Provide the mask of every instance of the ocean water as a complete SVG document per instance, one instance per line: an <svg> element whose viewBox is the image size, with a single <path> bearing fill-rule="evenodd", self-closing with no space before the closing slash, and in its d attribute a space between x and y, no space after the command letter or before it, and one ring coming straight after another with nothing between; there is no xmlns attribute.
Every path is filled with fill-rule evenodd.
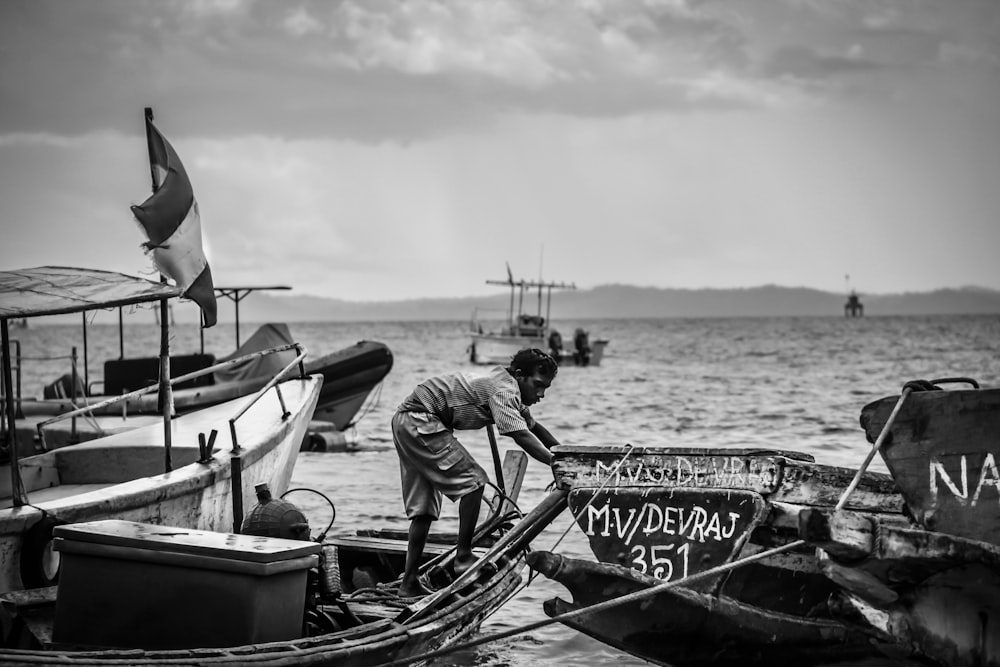
<svg viewBox="0 0 1000 667"><path fill-rule="evenodd" d="M563 332L582 325L594 337L610 339L601 367L563 367L544 400L532 409L534 416L565 444L616 444L723 447L760 446L807 451L822 463L858 467L870 449L857 420L865 403L898 393L907 380L962 376L974 378L983 386L1000 386L1000 316L923 317L594 320L555 323ZM382 341L394 351L394 366L355 428L361 449L351 453L299 453L292 485L318 490L333 500L337 516L330 534L349 534L366 527L405 528L389 420L395 407L417 382L433 374L473 368L468 362L466 322L294 323L292 336L317 356L367 338ZM434 665L591 665L619 667L648 664L554 623L524 634L466 649L435 661ZM70 368L67 355L74 344L82 355L81 326L46 326L33 323L29 329L12 331L26 357L23 387L26 394L40 394L42 386ZM556 596L569 597L561 585L525 576L525 587L480 628L486 636L545 619L541 602ZM591 557L585 540L564 514L537 538L533 548L560 551L574 557ZM119 355L117 324L97 322L88 327L88 373L91 380L99 378L102 360ZM156 354L159 333L148 311L126 326L126 355ZM549 469L530 460L519 504L525 512L540 500L552 478ZM288 496L308 514L314 533L328 524L330 507L314 494L299 493ZM219 357L234 348L232 324L223 323L205 333L205 349ZM195 326L176 325L170 349L178 353L198 351L199 335ZM470 432L462 439L488 471L493 471L486 432ZM435 530L453 532L457 525L457 506L446 503L445 513ZM255 325L242 323L244 341ZM877 456L871 468L885 471Z"/></svg>

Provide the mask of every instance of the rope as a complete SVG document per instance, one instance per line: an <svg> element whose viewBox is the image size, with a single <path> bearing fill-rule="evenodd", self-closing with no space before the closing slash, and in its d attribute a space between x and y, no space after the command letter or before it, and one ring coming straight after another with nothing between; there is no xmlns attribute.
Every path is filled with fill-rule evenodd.
<svg viewBox="0 0 1000 667"><path fill-rule="evenodd" d="M650 597L681 584L688 585L695 581L727 572L751 563L808 545L805 540L799 539L779 547L774 548L679 579L621 596L545 619L500 632L482 636L467 642L388 663L387 666L406 665L415 662L445 655L503 639L568 620ZM913 391L939 389L934 384L924 381L913 381L905 384L897 402L861 467L838 501L835 510L841 510L857 486L875 454L883 444L908 395ZM630 448L611 472L617 471L631 452ZM598 491L604 488L614 475L610 474ZM564 538L573 524L560 537L556 545ZM524 589L528 584L524 585L515 594ZM595 493L587 504L593 501ZM528 583L533 580L534 572Z"/></svg>
<svg viewBox="0 0 1000 667"><path fill-rule="evenodd" d="M838 511L844 508L849 497L857 487L863 475L877 452L878 452L889 433L890 428L895 420L904 402L913 389L910 382L903 386L902 392L889 417L872 447L868 453L864 461L849 485L842 494L833 511Z"/></svg>
<svg viewBox="0 0 1000 667"><path fill-rule="evenodd" d="M580 510L579 514L573 516L574 521L593 503L596 497L610 482L614 476L630 455L634 447L629 443L625 444L626 449L625 453L614 467L608 474L604 483L592 494L590 498ZM568 533L573 527L575 523L571 522L563 533L557 540L550 550L554 551Z"/></svg>
<svg viewBox="0 0 1000 667"><path fill-rule="evenodd" d="M909 381L904 384L899 398L889 416L880 433L852 481L842 494L833 511L838 511L844 508L849 497L856 488L875 455L881 448L885 440L888 436L891 428L909 394L915 391L922 391L941 390L937 383L956 382L967 382L978 388L978 384L973 380L966 378L944 378L931 381L921 380L915 380Z"/></svg>
<svg viewBox="0 0 1000 667"><path fill-rule="evenodd" d="M380 402L382 390L384 382L380 381L376 386L369 394L365 402L359 412L345 428L354 426L367 416Z"/></svg>
<svg viewBox="0 0 1000 667"><path fill-rule="evenodd" d="M757 554L691 575L685 578L666 582L592 605L507 630L479 637L464 643L385 663L384 667L396 667L445 655L527 632L582 616L651 597L683 583L685 585L697 580L732 570L747 564L804 546L806 540L798 540L764 551Z"/></svg>
<svg viewBox="0 0 1000 667"><path fill-rule="evenodd" d="M630 443L626 443L626 452L608 474L607 478L581 509L581 514L594 500L596 495L610 483L616 473L625 462L633 451L633 447ZM530 586L537 578L538 572L532 570L526 580L522 583L511 593L510 598L514 597ZM572 528L574 523L570 522L569 526L559 537L549 550L554 551ZM481 619L480 624L487 620L500 610L501 606L497 606ZM442 655L455 651L464 649L466 645L441 650ZM579 515L573 516L574 522ZM500 640L505 637L496 637ZM429 653L427 657L433 657Z"/></svg>

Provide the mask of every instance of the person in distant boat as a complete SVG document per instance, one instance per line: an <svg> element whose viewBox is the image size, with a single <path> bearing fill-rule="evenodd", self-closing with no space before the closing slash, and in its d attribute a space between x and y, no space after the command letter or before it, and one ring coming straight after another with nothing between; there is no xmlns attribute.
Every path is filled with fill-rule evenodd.
<svg viewBox="0 0 1000 667"><path fill-rule="evenodd" d="M399 457L403 503L410 522L405 568L399 591L400 597L414 597L429 593L418 580L418 570L431 524L440 516L442 495L459 502L459 528L454 567L456 577L469 569L475 561L472 550L472 540L488 475L457 438L454 431L480 429L495 423L498 432L511 438L533 458L549 466L552 456L549 450L560 443L543 426L532 418L528 408L544 397L559 370L556 362L542 350L531 348L518 351L507 367L494 366L484 376L461 372L432 377L420 383L398 408L391 421L394 443Z"/></svg>
<svg viewBox="0 0 1000 667"><path fill-rule="evenodd" d="M590 361L591 351L589 341L589 335L583 328L576 328L574 335L574 360L577 365L588 366Z"/></svg>
<svg viewBox="0 0 1000 667"><path fill-rule="evenodd" d="M552 329L548 338L549 354L557 361L562 352L563 348L562 336L556 329Z"/></svg>

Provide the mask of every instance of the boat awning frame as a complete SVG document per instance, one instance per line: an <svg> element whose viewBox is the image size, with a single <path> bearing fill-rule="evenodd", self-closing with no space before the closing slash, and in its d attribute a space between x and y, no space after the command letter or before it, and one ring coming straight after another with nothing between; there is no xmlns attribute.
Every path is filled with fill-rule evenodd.
<svg viewBox="0 0 1000 667"><path fill-rule="evenodd" d="M175 286L115 272L80 268L46 266L0 272L0 319L23 318L81 312L98 309L105 309L180 297L181 289Z"/></svg>

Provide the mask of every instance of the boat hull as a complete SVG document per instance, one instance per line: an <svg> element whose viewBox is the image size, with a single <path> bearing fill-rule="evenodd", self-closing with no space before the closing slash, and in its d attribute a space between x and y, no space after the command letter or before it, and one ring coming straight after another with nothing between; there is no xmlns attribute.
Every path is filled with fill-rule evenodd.
<svg viewBox="0 0 1000 667"><path fill-rule="evenodd" d="M893 634L900 643L913 647L914 653L927 663L951 667L1000 667L1000 546L967 538L920 529L881 525L863 517L845 517L839 512L812 510L802 523L802 536L811 544L828 554L823 564L824 573L839 586L852 607L842 610L848 615L859 615L878 620L878 627Z"/></svg>
<svg viewBox="0 0 1000 667"><path fill-rule="evenodd" d="M283 405L272 388L234 423L239 446L236 458L228 435L230 422L250 399L237 399L171 419L171 472L165 473L164 427L160 423L58 449L21 460L21 476L30 504L12 508L9 466L0 469L0 543L0 590L7 591L26 588L25 576L36 577L42 549L51 538L52 522L71 523L108 518L219 531L234 530L233 462L240 464L242 508L250 508L255 502L254 486L266 482L275 496L287 490L296 458L319 395L322 378L314 376L279 383ZM220 434L211 457L200 463L199 437L212 438L214 432Z"/></svg>
<svg viewBox="0 0 1000 667"><path fill-rule="evenodd" d="M544 603L544 610L550 617L573 612L627 595L640 597L570 618L563 623L609 645L658 664L679 667L794 664L802 667L884 656L878 647L888 636L863 626L849 625L831 619L819 603L824 601L820 593L811 596L787 595L780 606L776 603L769 608L745 603L733 597L695 591L680 586L654 591L662 582L620 566L588 562L539 551L529 555L529 566L563 585L574 595L571 603L556 597Z"/></svg>
<svg viewBox="0 0 1000 667"><path fill-rule="evenodd" d="M550 616L613 597L611 589L624 593L699 576L688 583L663 590L648 599L594 615L580 616L565 623L640 658L673 665L734 664L825 664L835 660L851 660L907 650L891 634L832 613L829 601L843 599L839 587L824 574L813 547L798 543L800 522L812 507L834 507L853 480L857 471L816 463L811 456L782 450L604 446L592 447L562 446L554 448L553 473L560 488L569 489L569 505L598 562L573 561L568 576L562 567L543 566L539 570L566 585L574 594L574 605L555 599L545 607ZM887 474L865 473L845 504L856 514L876 517L887 525L909 525L897 486ZM738 567L712 573L718 568L752 556L752 560ZM776 546L787 547L788 552L764 553Z"/></svg>
<svg viewBox="0 0 1000 667"><path fill-rule="evenodd" d="M104 665L153 666L182 664L239 666L251 663L268 667L328 666L333 667L368 667L415 658L445 649L476 631L480 624L520 589L528 544L565 508L565 493L553 492L523 517L515 518L498 498L497 510L476 532L486 544L475 547L478 560L471 569L453 580L448 572L455 552L445 546L429 544L425 552L434 552L433 562L425 562L428 578L446 577L442 588L418 600L402 600L381 584L399 581L407 553L407 540L370 536L328 538L323 547L319 578L328 584L317 592L320 615L307 614L310 637L233 647L144 650L140 648L95 650L82 647L69 651L39 643L37 628L46 627L48 622L39 618L45 605L52 614L57 594L56 588L47 589L47 595L19 602L35 611L35 619L25 619L15 636L20 647L0 648L0 665ZM520 453L504 463L504 474L513 489L519 487L528 457ZM20 603L8 594L0 613ZM328 626L316 621L322 615L333 628L323 631Z"/></svg>
<svg viewBox="0 0 1000 667"><path fill-rule="evenodd" d="M520 336L509 336L494 334L484 334L474 333L471 338L470 353L470 361L475 364L506 365L519 350L527 348L535 348L550 352L547 341L544 337ZM600 366L608 340L599 339L591 342L589 359L584 364L570 349L553 356L560 365L581 365Z"/></svg>
<svg viewBox="0 0 1000 667"><path fill-rule="evenodd" d="M354 628L297 640L256 644L250 646L146 651L134 649L62 652L52 650L0 649L0 662L9 667L48 665L78 666L82 664L101 666L155 667L174 664L231 666L236 667L248 664L248 656L252 656L252 664L267 667L373 667L438 650L461 641L472 633L519 589L524 565L524 557L508 558L491 577L479 584L472 594L459 596L433 613L412 624L394 622L390 617Z"/></svg>
<svg viewBox="0 0 1000 667"><path fill-rule="evenodd" d="M908 508L918 523L926 529L1000 544L1000 477L997 473L1000 457L1000 389L975 389L971 390L919 391L908 395L891 425L889 434L880 450L887 467L899 485ZM869 440L875 442L899 400L899 396L891 396L864 406L861 415L861 423Z"/></svg>
<svg viewBox="0 0 1000 667"><path fill-rule="evenodd" d="M339 432L351 427L361 416L359 412L369 397L391 370L393 365L393 355L386 344L373 341L361 341L354 345L306 363L306 373L321 373L324 379L314 419L333 423Z"/></svg>

